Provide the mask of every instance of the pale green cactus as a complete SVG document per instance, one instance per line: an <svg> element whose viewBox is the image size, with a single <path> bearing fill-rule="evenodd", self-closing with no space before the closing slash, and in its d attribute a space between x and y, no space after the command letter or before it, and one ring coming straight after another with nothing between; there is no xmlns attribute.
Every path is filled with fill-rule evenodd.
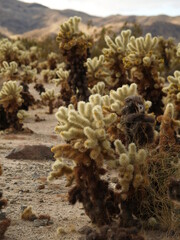
<svg viewBox="0 0 180 240"><path fill-rule="evenodd" d="M168 80L169 84L168 86L163 88L163 93L164 91L167 95L164 100L165 104L169 103L173 103L175 107L175 111L177 116L179 116L180 108L180 71L175 71L174 74L174 76L168 76Z"/></svg>
<svg viewBox="0 0 180 240"><path fill-rule="evenodd" d="M134 83L129 86L130 85L124 85L120 88L119 88L115 91L116 90L111 90L110 93L110 98L112 99L113 103L111 105L111 109L117 113L118 114L120 114L123 106L124 106L124 101L126 97L133 95L138 95L137 89L137 85Z"/></svg>
<svg viewBox="0 0 180 240"><path fill-rule="evenodd" d="M106 128L116 121L116 114L114 113L104 114L102 107L103 102L102 97L98 94L90 95L89 102L86 103L82 101L78 103L77 111L71 104L68 108L60 107L56 115L57 120L58 118L59 124L56 128L56 132L59 133L62 138L67 141L71 141L76 140L73 146L76 149L81 149L85 151L90 150L90 158L96 160L98 165L99 165L103 159L103 155L113 155L113 150L107 134L106 132Z"/></svg>
<svg viewBox="0 0 180 240"><path fill-rule="evenodd" d="M89 88L89 89L92 95L93 94L100 94L102 96L106 94L107 92L105 88L105 83L103 82L99 82L95 85L94 85L92 89Z"/></svg>
<svg viewBox="0 0 180 240"><path fill-rule="evenodd" d="M131 32L130 30L125 30L127 31L122 31L120 36L116 37L114 41L108 36L105 37L106 45L107 43L108 48L104 48L102 51L104 55L105 59L105 66L110 72L110 77L108 77L104 80L106 81L108 85L113 86L118 85L116 86L121 86L128 83L128 78L126 70L124 69L123 62L123 58L126 56L127 52L127 46L130 38Z"/></svg>
<svg viewBox="0 0 180 240"><path fill-rule="evenodd" d="M0 40L0 62L6 61L9 62L13 61L18 59L18 54L19 50L17 46L9 40L5 38L5 39Z"/></svg>
<svg viewBox="0 0 180 240"><path fill-rule="evenodd" d="M69 20L64 23L60 25L60 29L57 39L57 41L61 41L60 42L65 39L72 39L73 37L74 36L79 33L79 24L81 20L81 18L76 16L74 17L69 18Z"/></svg>
<svg viewBox="0 0 180 240"><path fill-rule="evenodd" d="M0 76L6 80L10 80L17 79L19 77L18 72L18 64L14 61L9 63L5 61L3 61L2 66L3 66L0 70Z"/></svg>
<svg viewBox="0 0 180 240"><path fill-rule="evenodd" d="M51 81L52 80L56 77L56 71L54 70L45 69L41 71L41 76L42 74L43 79L46 83Z"/></svg>
<svg viewBox="0 0 180 240"><path fill-rule="evenodd" d="M0 105L1 103L4 109L5 109L9 112L13 112L15 111L22 105L23 101L22 97L21 96L21 92L23 88L23 87L18 85L16 81L8 81L3 83L3 86L0 92Z"/></svg>
<svg viewBox="0 0 180 240"><path fill-rule="evenodd" d="M47 179L49 181L51 181L55 179L59 178L64 175L68 176L67 177L67 180L69 180L66 186L71 185L72 182L71 179L73 180L73 178L69 179L71 178L68 179L69 176L72 175L73 171L73 167L67 165L67 160L65 164L63 161L64 160L60 158L59 160L59 158L57 159L56 160L52 166L52 170L49 175Z"/></svg>
<svg viewBox="0 0 180 240"><path fill-rule="evenodd" d="M114 143L116 152L117 153L119 157L115 162L115 167L118 169L119 183L121 187L121 195L123 200L126 200L128 197L128 193L130 189L130 187L131 183L135 190L141 186L145 187L147 183L146 179L147 177L147 153L145 149L141 149L137 150L135 144L133 143L129 144L128 149L127 151L125 147L120 140L116 140Z"/></svg>
<svg viewBox="0 0 180 240"><path fill-rule="evenodd" d="M157 57L156 56L155 52L158 45L158 38L156 37L152 38L151 34L149 32L144 38L142 37L136 38L133 36L131 37L129 42L127 46L129 54L128 55L126 59L127 64L131 64L131 66L136 66L142 64L144 65L142 66L148 67L153 63L155 62Z"/></svg>
<svg viewBox="0 0 180 240"><path fill-rule="evenodd" d="M104 56L102 55L100 55L99 58L97 57L92 58L94 59L88 58L86 63L85 64L87 67L87 73L86 75L88 79L88 85L91 87L95 85L97 83L101 81L105 81L106 78L110 77L110 74L104 66Z"/></svg>
<svg viewBox="0 0 180 240"><path fill-rule="evenodd" d="M54 89L48 89L50 90L46 90L46 91L41 93L41 96L40 94L43 103L48 104L49 108L49 114L52 114L53 112L54 107L53 104L56 99L59 95L57 94L55 94Z"/></svg>
<svg viewBox="0 0 180 240"><path fill-rule="evenodd" d="M18 111L17 116L19 120L20 124L21 123L25 120L24 119L28 117L27 111L21 109L21 110Z"/></svg>
<svg viewBox="0 0 180 240"><path fill-rule="evenodd" d="M57 77L58 75L58 79L53 79L54 83L55 81L56 86L61 85L59 84L67 82L69 76L69 72L71 71L67 71L62 68L59 68L58 72L57 70L56 73Z"/></svg>
<svg viewBox="0 0 180 240"><path fill-rule="evenodd" d="M24 83L28 84L34 82L36 78L37 70L34 68L33 70L31 66L27 66L23 65L21 66L22 70L21 75L21 79Z"/></svg>
<svg viewBox="0 0 180 240"><path fill-rule="evenodd" d="M180 43L178 43L177 48L177 57L180 57Z"/></svg>
<svg viewBox="0 0 180 240"><path fill-rule="evenodd" d="M48 54L48 59L47 57L48 65L49 69L53 70L56 69L58 60L59 58L58 54L57 54L53 52L52 52Z"/></svg>
<svg viewBox="0 0 180 240"><path fill-rule="evenodd" d="M131 37L129 42L127 46L127 54L123 60L124 67L130 71L130 77L138 86L138 92L146 99L152 101L152 105L151 110L157 115L162 113L163 102L162 101L163 95L162 88L164 85L165 79L160 75L159 71L163 61L160 57L158 50L158 41L159 41L157 37L152 37L149 32L145 37L138 37L140 38Z"/></svg>

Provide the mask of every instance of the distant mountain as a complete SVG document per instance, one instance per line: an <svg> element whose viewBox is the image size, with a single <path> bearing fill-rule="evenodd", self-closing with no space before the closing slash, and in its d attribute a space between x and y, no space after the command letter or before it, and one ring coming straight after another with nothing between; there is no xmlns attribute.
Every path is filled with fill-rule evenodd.
<svg viewBox="0 0 180 240"><path fill-rule="evenodd" d="M30 4L15 0L0 0L0 34L10 37L22 36L25 37L32 37L41 38L50 35L58 33L59 25L70 17L73 16L80 16L82 20L81 28L85 31L93 32L96 28L97 31L100 27L107 27L111 26L114 31L119 31L126 21L129 24L137 23L141 25L144 34L150 32L154 35L161 35L167 38L171 36L172 37L176 38L177 41L180 41L180 16L172 17L164 15L154 16L137 16L133 15L131 16L113 15L105 18L101 17L94 16L81 12L69 9L65 10L55 10L51 9L39 4L34 3ZM87 24L91 22L92 27L88 30Z"/></svg>

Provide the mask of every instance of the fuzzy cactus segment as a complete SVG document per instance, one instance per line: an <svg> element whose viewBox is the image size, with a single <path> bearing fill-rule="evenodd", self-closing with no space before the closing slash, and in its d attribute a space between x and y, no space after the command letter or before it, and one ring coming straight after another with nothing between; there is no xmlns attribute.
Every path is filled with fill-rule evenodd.
<svg viewBox="0 0 180 240"><path fill-rule="evenodd" d="M172 103L168 103L166 107L163 115L159 116L158 116L157 120L161 123L160 128L160 137L159 144L160 150L165 151L167 151L171 149L176 148L177 143L178 145L177 136L177 131L180 127L180 121L175 119L174 118L174 106Z"/></svg>
<svg viewBox="0 0 180 240"><path fill-rule="evenodd" d="M59 124L56 128L56 130L64 140L69 141L77 140L73 147L77 150L81 144L85 151L90 150L90 158L94 159L98 165L103 158L103 155L112 155L113 151L111 147L111 144L109 140L106 132L106 128L116 121L117 115L114 113L105 114L103 111L102 106L103 103L102 98L99 94L95 94L90 96L88 104L82 101L78 103L77 110L71 105L67 108L61 106L56 114L56 118L59 120Z"/></svg>

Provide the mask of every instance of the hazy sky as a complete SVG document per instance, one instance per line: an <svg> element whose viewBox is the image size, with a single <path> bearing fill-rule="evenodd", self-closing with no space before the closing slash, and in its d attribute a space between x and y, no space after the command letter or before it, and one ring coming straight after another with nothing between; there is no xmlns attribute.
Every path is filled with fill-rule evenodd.
<svg viewBox="0 0 180 240"><path fill-rule="evenodd" d="M166 14L171 16L175 16L180 15L180 0L20 0L22 1L31 3L34 2L39 3L54 9L61 9L59 10L68 9L72 9L82 11L93 15L102 16L107 16L112 14L133 15L151 15Z"/></svg>

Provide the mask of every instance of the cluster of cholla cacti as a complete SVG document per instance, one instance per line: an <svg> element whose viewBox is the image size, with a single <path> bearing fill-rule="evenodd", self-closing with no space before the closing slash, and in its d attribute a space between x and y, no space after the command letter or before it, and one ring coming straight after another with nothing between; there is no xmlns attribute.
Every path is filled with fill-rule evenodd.
<svg viewBox="0 0 180 240"><path fill-rule="evenodd" d="M2 239L6 231L10 224L10 219L7 218L5 212L2 210L6 207L7 203L7 200L1 197L3 197L3 194L1 190L0 191L0 212L1 216L0 223L0 238ZM2 174L2 166L0 163L0 177Z"/></svg>
<svg viewBox="0 0 180 240"><path fill-rule="evenodd" d="M64 98L66 105L60 107L55 115L58 123L55 129L64 142L51 148L56 160L48 177L49 181L65 176L67 180L67 186L71 188L68 193L70 204L82 203L85 211L93 223L97 224L100 228L99 232L92 232L88 235L88 239L113 239L114 233L120 238L124 228L135 226L136 227L159 228L169 230L180 231L179 214L169 192L169 185L173 190L173 183L180 180L180 157L179 153L180 145L179 129L180 125L179 113L180 99L180 75L178 69L180 63L179 46L169 40L165 40L160 37L152 37L150 33L143 37L136 38L132 36L130 30L122 31L119 36L112 39L108 36L104 37L108 48L102 49L102 55L90 59L91 40L78 29L80 18L74 17L60 26L60 31L57 39L59 43L60 51L64 58L66 66L61 67L57 74L60 79L55 79L55 83L61 86L63 91L74 94L76 98L76 103L71 95ZM129 239L142 239L137 236L129 237L123 234ZM112 238L108 237L108 232L112 234ZM174 76L168 74L172 71L174 72Z"/></svg>
<svg viewBox="0 0 180 240"><path fill-rule="evenodd" d="M21 40L0 39L0 130L11 129L22 130L27 111L43 106L48 107L51 115L56 107L56 118L58 123L55 129L64 142L51 148L56 160L48 177L49 181L61 177L65 176L67 180L67 185L70 189L68 193L69 203L74 204L80 201L91 221L100 227L99 232L93 231L87 235L87 239L114 239L114 233L119 240L123 236L127 239L143 239L133 227L159 228L176 231L180 229L179 218L179 210L172 200L179 199L178 183L180 179L180 135L180 45L171 39L166 40L161 37L153 37L150 33L137 38L133 36L130 30L124 30L116 37L105 36L106 48L100 49L101 55L91 58L91 49L96 40L81 31L80 17L72 17L60 26L60 30L57 39L57 46L59 43L59 52L49 51L46 57L38 42L37 46L28 46ZM38 97L34 95L35 90L39 93Z"/></svg>
<svg viewBox="0 0 180 240"><path fill-rule="evenodd" d="M52 87L45 92L45 83L51 84L52 80L59 76L55 73L64 65L60 62L60 58L57 53L51 52L46 56L46 61L41 57L42 51L41 47L35 46L26 46L24 42L20 40L10 40L3 37L0 41L0 130L12 129L15 130L23 130L23 123L24 119L28 116L27 111L33 107L37 107L39 102L43 105L47 105L49 108L49 113L52 113L55 106L58 101L59 95L57 89L57 93L54 93L56 90L52 82ZM32 93L33 87L43 96L39 99L35 97ZM43 94L41 93L46 92Z"/></svg>

